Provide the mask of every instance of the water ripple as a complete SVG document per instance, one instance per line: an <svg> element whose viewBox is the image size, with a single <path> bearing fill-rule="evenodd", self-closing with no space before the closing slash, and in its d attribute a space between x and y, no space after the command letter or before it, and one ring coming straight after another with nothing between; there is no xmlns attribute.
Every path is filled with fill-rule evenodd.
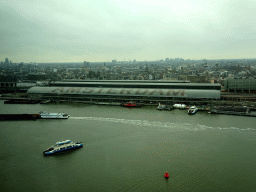
<svg viewBox="0 0 256 192"><path fill-rule="evenodd" d="M187 123L180 123L162 122L158 121L138 120L120 119L114 118L94 117L70 117L70 119L74 120L78 120L97 121L101 121L110 122L121 123L131 125L141 126L148 127L155 127L163 129L163 128L168 129L190 130L195 131L196 131L208 129L230 130L245 131L256 131L256 129L252 128L248 128L228 127L212 127L210 126L197 124L195 125Z"/></svg>

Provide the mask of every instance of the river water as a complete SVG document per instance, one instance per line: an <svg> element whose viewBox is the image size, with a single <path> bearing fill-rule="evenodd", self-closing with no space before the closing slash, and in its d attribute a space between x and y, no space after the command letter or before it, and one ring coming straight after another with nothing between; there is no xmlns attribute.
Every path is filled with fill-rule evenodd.
<svg viewBox="0 0 256 192"><path fill-rule="evenodd" d="M0 121L0 142L1 146L0 161L0 187L1 191L50 191L77 191L171 191L256 191L256 186L256 152L256 118L224 115L215 115L200 111L194 115L188 115L185 110L158 111L155 106L144 106L140 108L126 108L118 106L107 106L80 104L69 104L25 105L21 104L9 105L0 100L0 113L36 113L40 111L57 112L66 112L72 116L67 120L50 120L42 119L31 121ZM84 143L84 147L67 153L45 157L42 153L46 148L63 139L70 139L74 141L80 141ZM167 181L163 176L168 170L170 177Z"/></svg>

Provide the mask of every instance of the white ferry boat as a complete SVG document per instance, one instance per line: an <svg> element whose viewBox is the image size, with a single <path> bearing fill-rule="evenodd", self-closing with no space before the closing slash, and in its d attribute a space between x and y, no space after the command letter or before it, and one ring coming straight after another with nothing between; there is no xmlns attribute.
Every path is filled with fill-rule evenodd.
<svg viewBox="0 0 256 192"><path fill-rule="evenodd" d="M56 144L48 148L47 150L43 151L43 154L46 155L50 155L62 152L69 150L80 148L84 145L80 142L74 142L70 140L64 140L66 141L56 142Z"/></svg>
<svg viewBox="0 0 256 192"><path fill-rule="evenodd" d="M193 114L197 113L198 109L196 106L191 106L188 111L188 114Z"/></svg>
<svg viewBox="0 0 256 192"><path fill-rule="evenodd" d="M42 119L67 119L71 116L65 113L51 113L40 111L42 112L39 112L41 120Z"/></svg>

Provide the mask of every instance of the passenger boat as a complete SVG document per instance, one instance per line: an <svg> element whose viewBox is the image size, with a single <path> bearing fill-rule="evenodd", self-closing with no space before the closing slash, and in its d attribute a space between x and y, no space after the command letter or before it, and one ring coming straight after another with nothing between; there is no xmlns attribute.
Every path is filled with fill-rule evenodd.
<svg viewBox="0 0 256 192"><path fill-rule="evenodd" d="M67 119L71 116L65 113L54 113L42 112L43 111L39 112L41 120L42 119Z"/></svg>
<svg viewBox="0 0 256 192"><path fill-rule="evenodd" d="M131 101L127 103L125 103L121 106L128 107L141 107L142 105L143 104L138 104L135 102Z"/></svg>
<svg viewBox="0 0 256 192"><path fill-rule="evenodd" d="M195 106L191 106L188 111L188 114L195 114L198 110L199 109Z"/></svg>
<svg viewBox="0 0 256 192"><path fill-rule="evenodd" d="M43 154L46 155L50 155L66 151L75 149L80 148L84 145L80 142L74 142L70 140L64 140L66 141L56 142L56 144L48 148L47 150L43 151Z"/></svg>

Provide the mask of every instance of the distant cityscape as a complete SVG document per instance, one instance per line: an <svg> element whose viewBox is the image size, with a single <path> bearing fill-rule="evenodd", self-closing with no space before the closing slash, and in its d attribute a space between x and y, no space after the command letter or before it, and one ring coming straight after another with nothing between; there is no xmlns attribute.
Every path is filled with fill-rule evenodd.
<svg viewBox="0 0 256 192"><path fill-rule="evenodd" d="M167 58L155 61L136 61L135 59L132 61L122 61L112 60L112 62L89 62L85 61L81 62L65 63L22 63L24 62L14 63L8 58L0 63L0 77L1 87L10 86L14 85L7 83L20 82L36 82L72 80L141 80L188 81L192 83L219 83L223 86L223 90L228 91L247 92L256 91L256 59L245 59L199 60L185 60L181 58L174 58L176 59Z"/></svg>

